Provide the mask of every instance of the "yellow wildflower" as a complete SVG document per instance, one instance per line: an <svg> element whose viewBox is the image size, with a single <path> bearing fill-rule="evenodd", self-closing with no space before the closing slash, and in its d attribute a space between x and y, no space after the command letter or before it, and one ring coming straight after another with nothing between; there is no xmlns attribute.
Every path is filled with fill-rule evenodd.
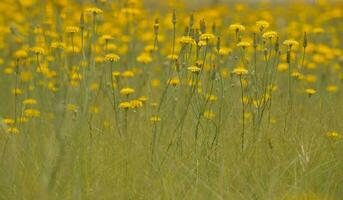
<svg viewBox="0 0 343 200"><path fill-rule="evenodd" d="M237 75L240 76L248 74L248 70L246 68L242 67L236 67L232 72L232 73Z"/></svg>
<svg viewBox="0 0 343 200"><path fill-rule="evenodd" d="M231 31L240 32L245 30L245 27L242 25L238 23L234 23L236 24L231 24L229 27L229 28Z"/></svg>
<svg viewBox="0 0 343 200"><path fill-rule="evenodd" d="M112 62L116 62L119 61L120 57L116 54L108 54L105 56L105 60Z"/></svg>
<svg viewBox="0 0 343 200"><path fill-rule="evenodd" d="M120 90L120 94L125 95L129 95L133 93L134 93L135 90L132 88L126 87L128 88L123 88Z"/></svg>

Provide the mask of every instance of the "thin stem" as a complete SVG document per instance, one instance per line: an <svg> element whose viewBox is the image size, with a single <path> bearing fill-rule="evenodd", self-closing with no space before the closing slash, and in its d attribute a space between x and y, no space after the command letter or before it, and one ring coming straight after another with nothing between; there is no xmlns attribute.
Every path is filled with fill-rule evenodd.
<svg viewBox="0 0 343 200"><path fill-rule="evenodd" d="M112 68L113 62L110 62L110 70L111 74L110 72L111 84L111 89L113 100L113 106L115 117L114 115L115 119L115 123L119 136L121 136L121 132L119 127L119 123L117 107L115 92L114 84L113 71L113 66Z"/></svg>
<svg viewBox="0 0 343 200"><path fill-rule="evenodd" d="M242 153L244 149L244 145L245 129L245 112L244 97L243 85L242 80L242 76L240 75L239 77L241 89L241 94L242 110L242 130L241 139L241 143Z"/></svg>

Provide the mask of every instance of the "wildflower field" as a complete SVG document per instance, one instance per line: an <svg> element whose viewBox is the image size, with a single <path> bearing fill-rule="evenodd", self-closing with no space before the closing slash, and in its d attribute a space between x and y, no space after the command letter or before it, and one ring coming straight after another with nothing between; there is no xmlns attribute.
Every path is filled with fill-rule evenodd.
<svg viewBox="0 0 343 200"><path fill-rule="evenodd" d="M343 200L343 1L244 1L106 0L0 0L0 200L52 200L163 199L208 200L212 199L245 200Z"/></svg>

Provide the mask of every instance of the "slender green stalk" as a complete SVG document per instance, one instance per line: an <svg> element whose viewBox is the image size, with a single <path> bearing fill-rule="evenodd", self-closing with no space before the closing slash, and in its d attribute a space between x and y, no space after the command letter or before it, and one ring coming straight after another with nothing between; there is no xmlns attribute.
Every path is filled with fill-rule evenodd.
<svg viewBox="0 0 343 200"><path fill-rule="evenodd" d="M241 148L242 152L244 151L245 137L245 112L244 95L244 90L242 80L242 75L239 76L241 90L241 94L242 110L242 125L241 142Z"/></svg>

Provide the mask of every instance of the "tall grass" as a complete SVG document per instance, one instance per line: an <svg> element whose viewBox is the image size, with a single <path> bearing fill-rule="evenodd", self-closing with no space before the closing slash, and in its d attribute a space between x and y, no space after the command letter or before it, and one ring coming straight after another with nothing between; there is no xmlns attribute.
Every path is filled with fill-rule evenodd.
<svg viewBox="0 0 343 200"><path fill-rule="evenodd" d="M235 199L340 199L343 195L342 124L343 117L342 70L342 3L321 3L316 4L301 3L267 4L229 4L209 6L189 12L193 8L172 0L156 13L139 1L39 1L29 0L17 1L3 0L0 4L0 70L0 115L2 119L0 131L0 199ZM166 14L162 9L169 8Z"/></svg>

